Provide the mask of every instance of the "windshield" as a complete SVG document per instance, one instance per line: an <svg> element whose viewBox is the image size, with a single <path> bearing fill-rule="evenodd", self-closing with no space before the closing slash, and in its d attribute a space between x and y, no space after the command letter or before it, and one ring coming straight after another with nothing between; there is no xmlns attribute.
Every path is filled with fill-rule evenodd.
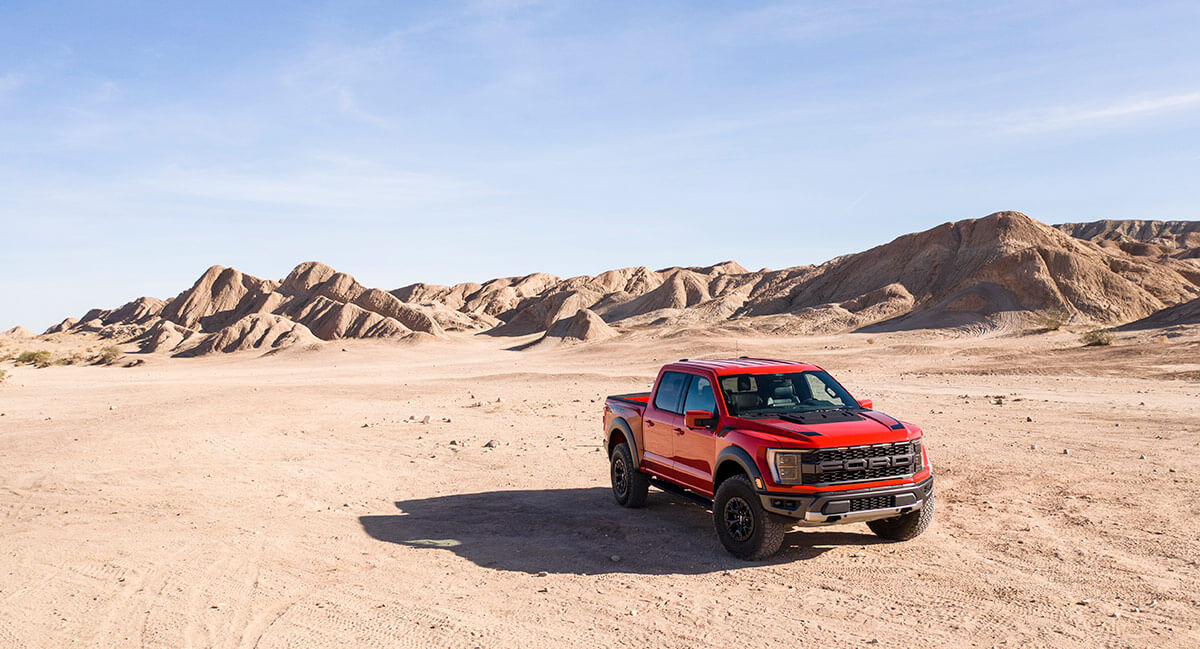
<svg viewBox="0 0 1200 649"><path fill-rule="evenodd" d="M746 417L776 417L783 414L847 408L860 409L859 405L833 378L823 371L806 371L793 373L767 374L745 374L722 376L719 380L722 396L730 415Z"/></svg>

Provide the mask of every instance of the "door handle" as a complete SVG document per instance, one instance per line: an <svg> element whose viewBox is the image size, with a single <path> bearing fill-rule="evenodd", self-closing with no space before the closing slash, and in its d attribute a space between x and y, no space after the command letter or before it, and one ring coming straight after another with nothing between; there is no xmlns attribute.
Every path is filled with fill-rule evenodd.
<svg viewBox="0 0 1200 649"><path fill-rule="evenodd" d="M682 436L686 434L686 430L678 428L675 429L675 434L678 436Z"/></svg>
<svg viewBox="0 0 1200 649"><path fill-rule="evenodd" d="M656 424L652 421L649 420L645 422L647 427L652 427Z"/></svg>

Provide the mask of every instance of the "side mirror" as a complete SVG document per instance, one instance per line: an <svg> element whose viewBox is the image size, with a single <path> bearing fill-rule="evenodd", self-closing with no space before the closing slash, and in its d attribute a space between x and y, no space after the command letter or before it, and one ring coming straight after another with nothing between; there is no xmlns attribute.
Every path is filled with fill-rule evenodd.
<svg viewBox="0 0 1200 649"><path fill-rule="evenodd" d="M867 409L873 409L873 401L870 399L860 399L856 401L860 407Z"/></svg>
<svg viewBox="0 0 1200 649"><path fill-rule="evenodd" d="M698 410L694 410L685 412L685 426L690 429L710 429L715 426L717 420L713 412Z"/></svg>

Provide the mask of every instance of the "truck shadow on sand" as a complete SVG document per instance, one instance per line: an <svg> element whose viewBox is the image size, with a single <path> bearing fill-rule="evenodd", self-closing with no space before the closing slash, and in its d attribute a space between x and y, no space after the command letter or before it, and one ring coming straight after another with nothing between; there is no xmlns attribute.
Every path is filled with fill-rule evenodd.
<svg viewBox="0 0 1200 649"><path fill-rule="evenodd" d="M395 502L401 514L358 517L364 531L376 540L435 551L450 551L482 567L528 573L606 574L611 573L662 574L698 574L811 559L839 546L865 546L883 542L870 533L850 530L832 531L828 528L789 532L779 553L764 562L747 562L726 554L716 537L708 510L663 493L652 492L644 509L634 511L616 506L607 487L481 492Z"/></svg>

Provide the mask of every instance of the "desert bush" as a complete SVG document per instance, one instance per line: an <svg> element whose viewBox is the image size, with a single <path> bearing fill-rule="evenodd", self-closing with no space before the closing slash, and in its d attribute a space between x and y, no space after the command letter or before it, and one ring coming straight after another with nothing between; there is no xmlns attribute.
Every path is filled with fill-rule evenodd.
<svg viewBox="0 0 1200 649"><path fill-rule="evenodd" d="M2 384L6 381L8 377L8 373L6 370L0 369L0 384Z"/></svg>
<svg viewBox="0 0 1200 649"><path fill-rule="evenodd" d="M1115 335L1110 330L1093 330L1085 333L1081 336L1081 341L1087 346L1107 346L1112 344L1115 339Z"/></svg>
<svg viewBox="0 0 1200 649"><path fill-rule="evenodd" d="M1059 307L1036 313L1033 317L1034 324L1047 331L1056 331L1069 321L1071 315L1069 310Z"/></svg>
<svg viewBox="0 0 1200 649"><path fill-rule="evenodd" d="M97 363L107 365L111 364L121 357L123 354L119 348L114 345L110 345L101 348L99 352L95 358Z"/></svg>
<svg viewBox="0 0 1200 649"><path fill-rule="evenodd" d="M46 350L40 350L36 351L25 351L18 355L15 361L17 365L28 364L40 368L49 367L52 363L52 356L50 352Z"/></svg>
<svg viewBox="0 0 1200 649"><path fill-rule="evenodd" d="M82 363L88 358L79 352L72 352L71 354L58 358L54 363L58 365L73 365Z"/></svg>

